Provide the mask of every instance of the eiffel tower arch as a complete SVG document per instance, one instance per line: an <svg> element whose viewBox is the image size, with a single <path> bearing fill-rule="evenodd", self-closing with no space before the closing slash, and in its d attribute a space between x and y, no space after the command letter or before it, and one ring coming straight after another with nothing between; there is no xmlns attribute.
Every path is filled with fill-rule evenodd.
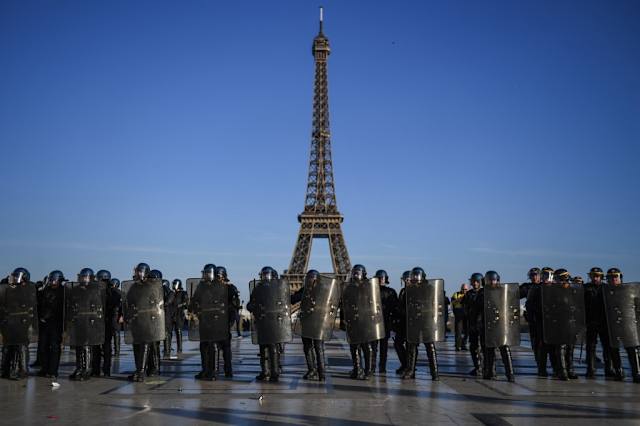
<svg viewBox="0 0 640 426"><path fill-rule="evenodd" d="M311 148L304 210L298 217L300 227L289 268L283 276L289 280L293 292L301 286L308 268L313 239L328 238L334 276L345 279L351 269L351 265L342 230L343 217L337 209L331 150L331 139L329 119L327 61L330 53L329 40L323 33L323 13L321 7L319 34L314 38L312 52L315 62L315 72Z"/></svg>

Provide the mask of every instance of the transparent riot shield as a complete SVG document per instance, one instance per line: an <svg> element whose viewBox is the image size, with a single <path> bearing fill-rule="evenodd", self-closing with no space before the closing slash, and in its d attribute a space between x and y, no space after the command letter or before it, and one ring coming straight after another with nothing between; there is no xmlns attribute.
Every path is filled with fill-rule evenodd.
<svg viewBox="0 0 640 426"><path fill-rule="evenodd" d="M542 285L543 329L543 338L545 343L551 345L560 345L564 344L573 345L578 344L582 341L586 327L585 320L584 290L582 286L572 285L565 289L560 285L554 284L552 285Z"/></svg>
<svg viewBox="0 0 640 426"><path fill-rule="evenodd" d="M381 339L385 336L384 320L382 310L379 283L376 277L358 282L349 281L345 284L342 294L342 308L344 311L343 317L346 324L346 331L347 339L350 344L357 344L370 342Z"/></svg>
<svg viewBox="0 0 640 426"><path fill-rule="evenodd" d="M0 332L1 338L0 343L3 345L26 345L37 342L38 336L37 299L36 287L34 283L30 282L23 285L15 285L4 284L0 285Z"/></svg>
<svg viewBox="0 0 640 426"><path fill-rule="evenodd" d="M290 285L288 281L281 279L265 282L258 282L252 281L249 286L254 307L252 314L252 341L259 345L283 343L290 342L292 338L292 329L290 309Z"/></svg>
<svg viewBox="0 0 640 426"><path fill-rule="evenodd" d="M137 344L150 343L164 340L166 335L164 315L164 292L161 280L152 279L144 282L134 281L126 281L122 283L123 303L123 309L125 321L125 342L128 344Z"/></svg>
<svg viewBox="0 0 640 426"><path fill-rule="evenodd" d="M640 283L636 282L626 283L617 286L606 284L603 289L604 299L606 311L610 342L611 346L634 347L640 346Z"/></svg>
<svg viewBox="0 0 640 426"><path fill-rule="evenodd" d="M324 275L320 275L318 279L315 283L309 283L305 282L300 310L294 322L294 330L297 335L310 339L327 341L331 339L340 301L340 296L341 290L340 281L336 278Z"/></svg>
<svg viewBox="0 0 640 426"><path fill-rule="evenodd" d="M65 285L65 323L64 344L68 346L92 346L105 344L105 287L97 282L90 283L86 286L82 286L77 282L67 282Z"/></svg>
<svg viewBox="0 0 640 426"><path fill-rule="evenodd" d="M196 335L200 341L217 342L227 339L229 335L229 308L228 304L229 296L229 287L226 283L200 281L192 292L191 303L191 316L193 320L190 323L190 340L195 340ZM192 327L196 327L197 324L197 330L192 331Z"/></svg>
<svg viewBox="0 0 640 426"><path fill-rule="evenodd" d="M520 320L519 283L501 283L497 287L485 286L483 291L484 295L484 322L485 346L489 348L497 348L505 345L512 346L516 346L520 345Z"/></svg>
<svg viewBox="0 0 640 426"><path fill-rule="evenodd" d="M200 341L199 328L200 328L199 319L197 315L192 312L192 307L193 297L200 282L202 278L188 278L186 281L186 290L189 301L188 320L188 339L191 341Z"/></svg>
<svg viewBox="0 0 640 426"><path fill-rule="evenodd" d="M427 343L444 341L446 323L444 314L446 308L444 298L444 279L431 279L416 284L410 283L405 287L406 297L407 342L412 343Z"/></svg>

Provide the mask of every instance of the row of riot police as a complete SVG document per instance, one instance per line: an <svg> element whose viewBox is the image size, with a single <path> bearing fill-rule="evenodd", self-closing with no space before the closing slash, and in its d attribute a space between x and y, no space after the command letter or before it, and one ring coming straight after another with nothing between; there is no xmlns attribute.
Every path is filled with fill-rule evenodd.
<svg viewBox="0 0 640 426"><path fill-rule="evenodd" d="M381 373L386 373L386 361L391 330L395 332L394 344L402 365L396 372L406 378L414 378L418 347L424 343L427 352L432 379L438 381L438 372L435 342L444 340L444 280L428 280L423 269L418 267L404 275L406 285L398 296L393 289L387 287L388 277L385 271L379 270L373 278L368 279L364 266L355 264L344 284L334 277L324 276L313 270L307 272L302 287L291 296L288 282L280 279L272 267L263 268L258 279L250 283L251 298L247 306L252 315L252 338L254 343L259 345L261 370L257 380L278 381L281 370L280 356L281 346L292 339L291 304L300 303L300 311L293 325L296 334L301 335L307 368L304 379L324 381L326 375L324 342L331 338L338 313L340 314L340 327L345 330L350 349L353 367L350 377L354 379L367 379L375 372L377 351L380 355L379 369Z"/></svg>
<svg viewBox="0 0 640 426"><path fill-rule="evenodd" d="M526 318L528 322L531 342L538 368L538 376L548 377L547 364L549 360L555 376L563 381L577 378L573 368L573 353L576 345L584 343L586 350L586 378L591 379L596 376L596 350L598 338L601 343L605 375L619 381L625 379L620 356L620 345L626 349L633 381L640 384L640 283L623 283L623 276L619 268L610 268L607 272L605 285L603 269L596 267L591 268L588 283L584 284L576 277L572 278L566 269L531 268L528 274L530 281L520 286L520 298L526 298Z"/></svg>

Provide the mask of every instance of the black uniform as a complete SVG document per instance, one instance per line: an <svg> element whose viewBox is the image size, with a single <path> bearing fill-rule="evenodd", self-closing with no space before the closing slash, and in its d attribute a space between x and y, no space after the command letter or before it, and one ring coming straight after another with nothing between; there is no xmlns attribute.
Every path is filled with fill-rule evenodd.
<svg viewBox="0 0 640 426"><path fill-rule="evenodd" d="M176 305L175 291L174 291L166 287L163 288L164 292L164 300L165 322L165 328L166 336L163 345L163 358L168 359L172 351L172 332L175 325L175 318L177 310Z"/></svg>
<svg viewBox="0 0 640 426"><path fill-rule="evenodd" d="M115 340L114 347L118 348L115 353L119 353L119 338L118 331L120 326L119 321L122 314L122 293L116 287L111 287L109 283L106 283L105 306L105 340L103 345L99 346L94 346L92 352L92 376L99 376L101 370L103 375L109 377L111 374L111 366L112 358L111 341Z"/></svg>
<svg viewBox="0 0 640 426"><path fill-rule="evenodd" d="M398 300L398 295L394 289L386 285L380 285L381 303L385 326L385 337L377 341L372 342L372 372L375 372L375 367L378 350L380 351L379 370L380 373L386 373L386 369L388 349L388 341L391 336L393 318L394 311L397 311Z"/></svg>
<svg viewBox="0 0 640 426"><path fill-rule="evenodd" d="M317 379L322 381L326 379L325 354L324 341L319 339L314 339L303 337L301 337L303 344L303 350L307 366L307 373L302 377L306 380L313 380ZM293 305L301 302L303 297L304 290L304 286L301 286L295 293L291 295L291 304Z"/></svg>
<svg viewBox="0 0 640 426"><path fill-rule="evenodd" d="M547 377L547 360L551 355L553 351L552 347L544 342L543 333L543 318L542 295L542 286L551 284L538 284L530 287L527 298L526 305L526 309L529 322L534 331L532 337L538 370L538 377ZM552 364L555 372L555 364L552 358Z"/></svg>
<svg viewBox="0 0 640 426"><path fill-rule="evenodd" d="M596 351L598 337L602 346L603 360L605 368L605 376L609 377L620 376L622 372L619 350L611 348L607 323L606 311L603 292L604 288L603 284L596 285L595 283L591 282L584 285L586 324L587 328L586 333L586 359L587 367L586 378L594 378L596 369Z"/></svg>
<svg viewBox="0 0 640 426"><path fill-rule="evenodd" d="M39 342L38 346L41 351L41 369L37 375L53 378L57 377L60 360L63 329L64 329L64 288L61 284L55 288L48 286L40 292L39 302L39 319L40 327Z"/></svg>
<svg viewBox="0 0 640 426"><path fill-rule="evenodd" d="M537 330L532 316L526 307L527 301L525 301L525 307L524 316L527 322L529 330L530 342L532 350L536 359L537 359L536 342L537 341L536 330ZM530 289L536 285L531 282L527 282L520 285L519 289L520 293L520 299L528 299Z"/></svg>
<svg viewBox="0 0 640 426"><path fill-rule="evenodd" d="M405 311L405 307L399 301L392 316L392 322L395 333L394 342L394 346L400 362L400 367L396 370L396 374L403 375L406 369L407 352L406 329L407 325ZM405 300L405 289L404 287L400 290L398 300Z"/></svg>
<svg viewBox="0 0 640 426"><path fill-rule="evenodd" d="M467 326L469 342L469 347L474 369L471 373L474 375L481 375L483 362L482 358L484 350L483 315L484 308L483 301L483 291L481 287L480 289L472 289L467 292L463 301Z"/></svg>
<svg viewBox="0 0 640 426"><path fill-rule="evenodd" d="M182 333L185 322L185 309L187 308L188 302L187 294L184 290L180 289L174 291L175 314L173 318L172 328L169 331L169 346L171 347L172 334L175 330L176 337L177 351L178 355L182 353L183 349L182 339L183 339Z"/></svg>
<svg viewBox="0 0 640 426"><path fill-rule="evenodd" d="M415 374L418 354L419 344L415 343L406 342L406 350L404 351L405 361L403 367L404 368L402 379L415 379ZM427 354L431 376L434 381L440 380L439 379L436 347L434 342L425 342L424 344ZM407 316L406 311L406 292L404 288L400 292L398 307L399 305L399 312L405 320L405 325Z"/></svg>

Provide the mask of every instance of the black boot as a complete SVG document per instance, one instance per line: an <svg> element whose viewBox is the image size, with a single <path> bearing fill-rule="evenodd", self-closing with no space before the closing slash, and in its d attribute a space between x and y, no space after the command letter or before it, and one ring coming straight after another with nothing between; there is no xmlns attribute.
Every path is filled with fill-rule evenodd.
<svg viewBox="0 0 640 426"><path fill-rule="evenodd" d="M207 357L206 368L205 373L203 379L208 381L212 381L217 380L218 366L218 345L214 342L209 342L208 345Z"/></svg>
<svg viewBox="0 0 640 426"><path fill-rule="evenodd" d="M1 359L0 363L1 375L2 378L7 378L9 377L10 365L10 353L9 348L7 345L3 345L1 351Z"/></svg>
<svg viewBox="0 0 640 426"><path fill-rule="evenodd" d="M633 383L640 383L640 347L630 347L626 348L631 369L632 373Z"/></svg>
<svg viewBox="0 0 640 426"><path fill-rule="evenodd" d="M378 349L378 345L379 341L374 341L370 343L369 348L370 354L369 356L371 365L369 369L369 375L367 375L366 370L366 357L365 360L365 375L368 377L374 374L376 370L376 365Z"/></svg>
<svg viewBox="0 0 640 426"><path fill-rule="evenodd" d="M82 375L82 366L83 346L75 346L75 369L69 377L70 380L77 381L83 380Z"/></svg>
<svg viewBox="0 0 640 426"><path fill-rule="evenodd" d="M135 362L136 366L136 370L133 375L128 377L130 381L139 382L144 382L145 376L145 372L147 368L147 359L149 355L150 344L135 344L133 348Z"/></svg>
<svg viewBox="0 0 640 426"><path fill-rule="evenodd" d="M591 379L595 378L596 368L596 355L595 357L596 349L596 344L589 342L586 346L586 374L585 376L587 379Z"/></svg>
<svg viewBox="0 0 640 426"><path fill-rule="evenodd" d="M509 346L501 346L500 351L502 360L505 370L506 377L509 382L515 382L515 377L512 359L511 351Z"/></svg>
<svg viewBox="0 0 640 426"><path fill-rule="evenodd" d="M323 381L326 379L325 372L326 371L325 366L325 361L324 342L321 340L314 340L313 345L315 353L315 358L317 367L318 377L318 381Z"/></svg>
<svg viewBox="0 0 640 426"><path fill-rule="evenodd" d="M165 339L163 343L163 359L170 359L170 355L172 350L171 346L172 338L172 333L171 329L167 329L166 335Z"/></svg>
<svg viewBox="0 0 640 426"><path fill-rule="evenodd" d="M118 357L120 354L120 335L119 331L114 331L114 356Z"/></svg>
<svg viewBox="0 0 640 426"><path fill-rule="evenodd" d="M256 380L261 381L266 381L270 380L271 374L270 366L269 353L267 349L267 345L260 345L260 360L261 372L257 377L256 375Z"/></svg>
<svg viewBox="0 0 640 426"><path fill-rule="evenodd" d="M397 335L394 338L394 347L396 351L398 358L400 362L400 367L396 371L396 375L401 375L405 372L406 356L406 349L404 345L404 340L401 336Z"/></svg>
<svg viewBox="0 0 640 426"><path fill-rule="evenodd" d="M232 360L232 352L230 346L230 338L227 338L222 344L223 357L224 367L224 373L225 377L229 378L233 377Z"/></svg>
<svg viewBox="0 0 640 426"><path fill-rule="evenodd" d="M204 378L205 372L206 371L207 359L208 344L205 342L200 342L199 347L200 351L201 363L201 371L197 374L194 377L199 380Z"/></svg>
<svg viewBox="0 0 640 426"><path fill-rule="evenodd" d="M484 358L483 375L483 379L488 380L494 380L498 377L496 376L495 359L495 348L485 348Z"/></svg>
<svg viewBox="0 0 640 426"><path fill-rule="evenodd" d="M406 357L405 370L402 376L402 379L415 379L415 373L417 354L416 345L411 343L407 343Z"/></svg>
<svg viewBox="0 0 640 426"><path fill-rule="evenodd" d="M26 379L29 375L29 345L20 345L18 348L18 377L21 379Z"/></svg>
<svg viewBox="0 0 640 426"><path fill-rule="evenodd" d="M313 346L312 339L305 338L303 341L303 350L308 370L306 374L304 374L303 379L308 380L318 380L318 373L316 367L315 352Z"/></svg>
<svg viewBox="0 0 640 426"><path fill-rule="evenodd" d="M539 342L537 350L538 352L537 358L538 374L537 372L538 377L544 378L548 377L547 366L548 350L548 346L541 342Z"/></svg>
<svg viewBox="0 0 640 426"><path fill-rule="evenodd" d="M179 328L176 331L177 354L182 354L183 350L182 341L182 330L183 329Z"/></svg>
<svg viewBox="0 0 640 426"><path fill-rule="evenodd" d="M620 352L618 347L609 347L609 356L611 361L612 369L614 376L614 380L619 381L624 381L624 371L621 364Z"/></svg>
<svg viewBox="0 0 640 426"><path fill-rule="evenodd" d="M370 379L374 373L375 369L375 354L371 345L369 344L362 344L363 351L364 365L364 379Z"/></svg>
<svg viewBox="0 0 640 426"><path fill-rule="evenodd" d="M360 360L358 352L358 345L353 345L353 343L350 347L350 351L352 360L353 368L349 378L354 379L364 379L364 373L361 367Z"/></svg>
<svg viewBox="0 0 640 426"><path fill-rule="evenodd" d="M379 370L378 368L380 374L386 374L386 369L388 350L388 338L385 338L381 340L379 345L380 347Z"/></svg>
<svg viewBox="0 0 640 426"><path fill-rule="evenodd" d="M269 379L270 382L279 382L279 377L282 371L281 356L281 352L284 353L284 348L283 344L278 344L276 345L268 345L269 360L271 375Z"/></svg>
<svg viewBox="0 0 640 426"><path fill-rule="evenodd" d="M471 356L474 368L469 374L473 376L480 377L483 375L483 368L482 370L483 362L482 355L479 347L475 347L470 349Z"/></svg>
<svg viewBox="0 0 640 426"><path fill-rule="evenodd" d="M16 381L21 379L20 374L20 348L16 345L11 345L8 350L8 378L11 380L16 380Z"/></svg>
<svg viewBox="0 0 640 426"><path fill-rule="evenodd" d="M102 367L102 372L105 377L110 377L112 356L111 351L111 344L110 339L103 344L102 349L103 360Z"/></svg>
<svg viewBox="0 0 640 426"><path fill-rule="evenodd" d="M95 346L90 346L91 358L91 366L90 377L100 377L101 355L102 355L101 350L101 346L97 345Z"/></svg>
<svg viewBox="0 0 640 426"><path fill-rule="evenodd" d="M59 342L54 342L49 349L49 354L46 360L46 377L51 378L57 378L60 361L61 351L61 347Z"/></svg>
<svg viewBox="0 0 640 426"><path fill-rule="evenodd" d="M556 369L556 374L557 378L563 381L569 380L566 362L567 345L560 345L555 348L554 354Z"/></svg>
<svg viewBox="0 0 640 426"><path fill-rule="evenodd" d="M609 377L614 378L617 376L616 373L611 355L611 348L603 344L603 352L602 350L603 359L602 361L604 365L605 373L605 377Z"/></svg>
<svg viewBox="0 0 640 426"><path fill-rule="evenodd" d="M568 378L574 380L579 377L575 374L573 361L574 357L574 345L567 345L564 353L565 359L565 363L567 370L567 374Z"/></svg>
<svg viewBox="0 0 640 426"><path fill-rule="evenodd" d="M429 364L430 371L431 375L433 381L438 381L439 379L438 369L436 345L432 342L426 344L427 353Z"/></svg>

